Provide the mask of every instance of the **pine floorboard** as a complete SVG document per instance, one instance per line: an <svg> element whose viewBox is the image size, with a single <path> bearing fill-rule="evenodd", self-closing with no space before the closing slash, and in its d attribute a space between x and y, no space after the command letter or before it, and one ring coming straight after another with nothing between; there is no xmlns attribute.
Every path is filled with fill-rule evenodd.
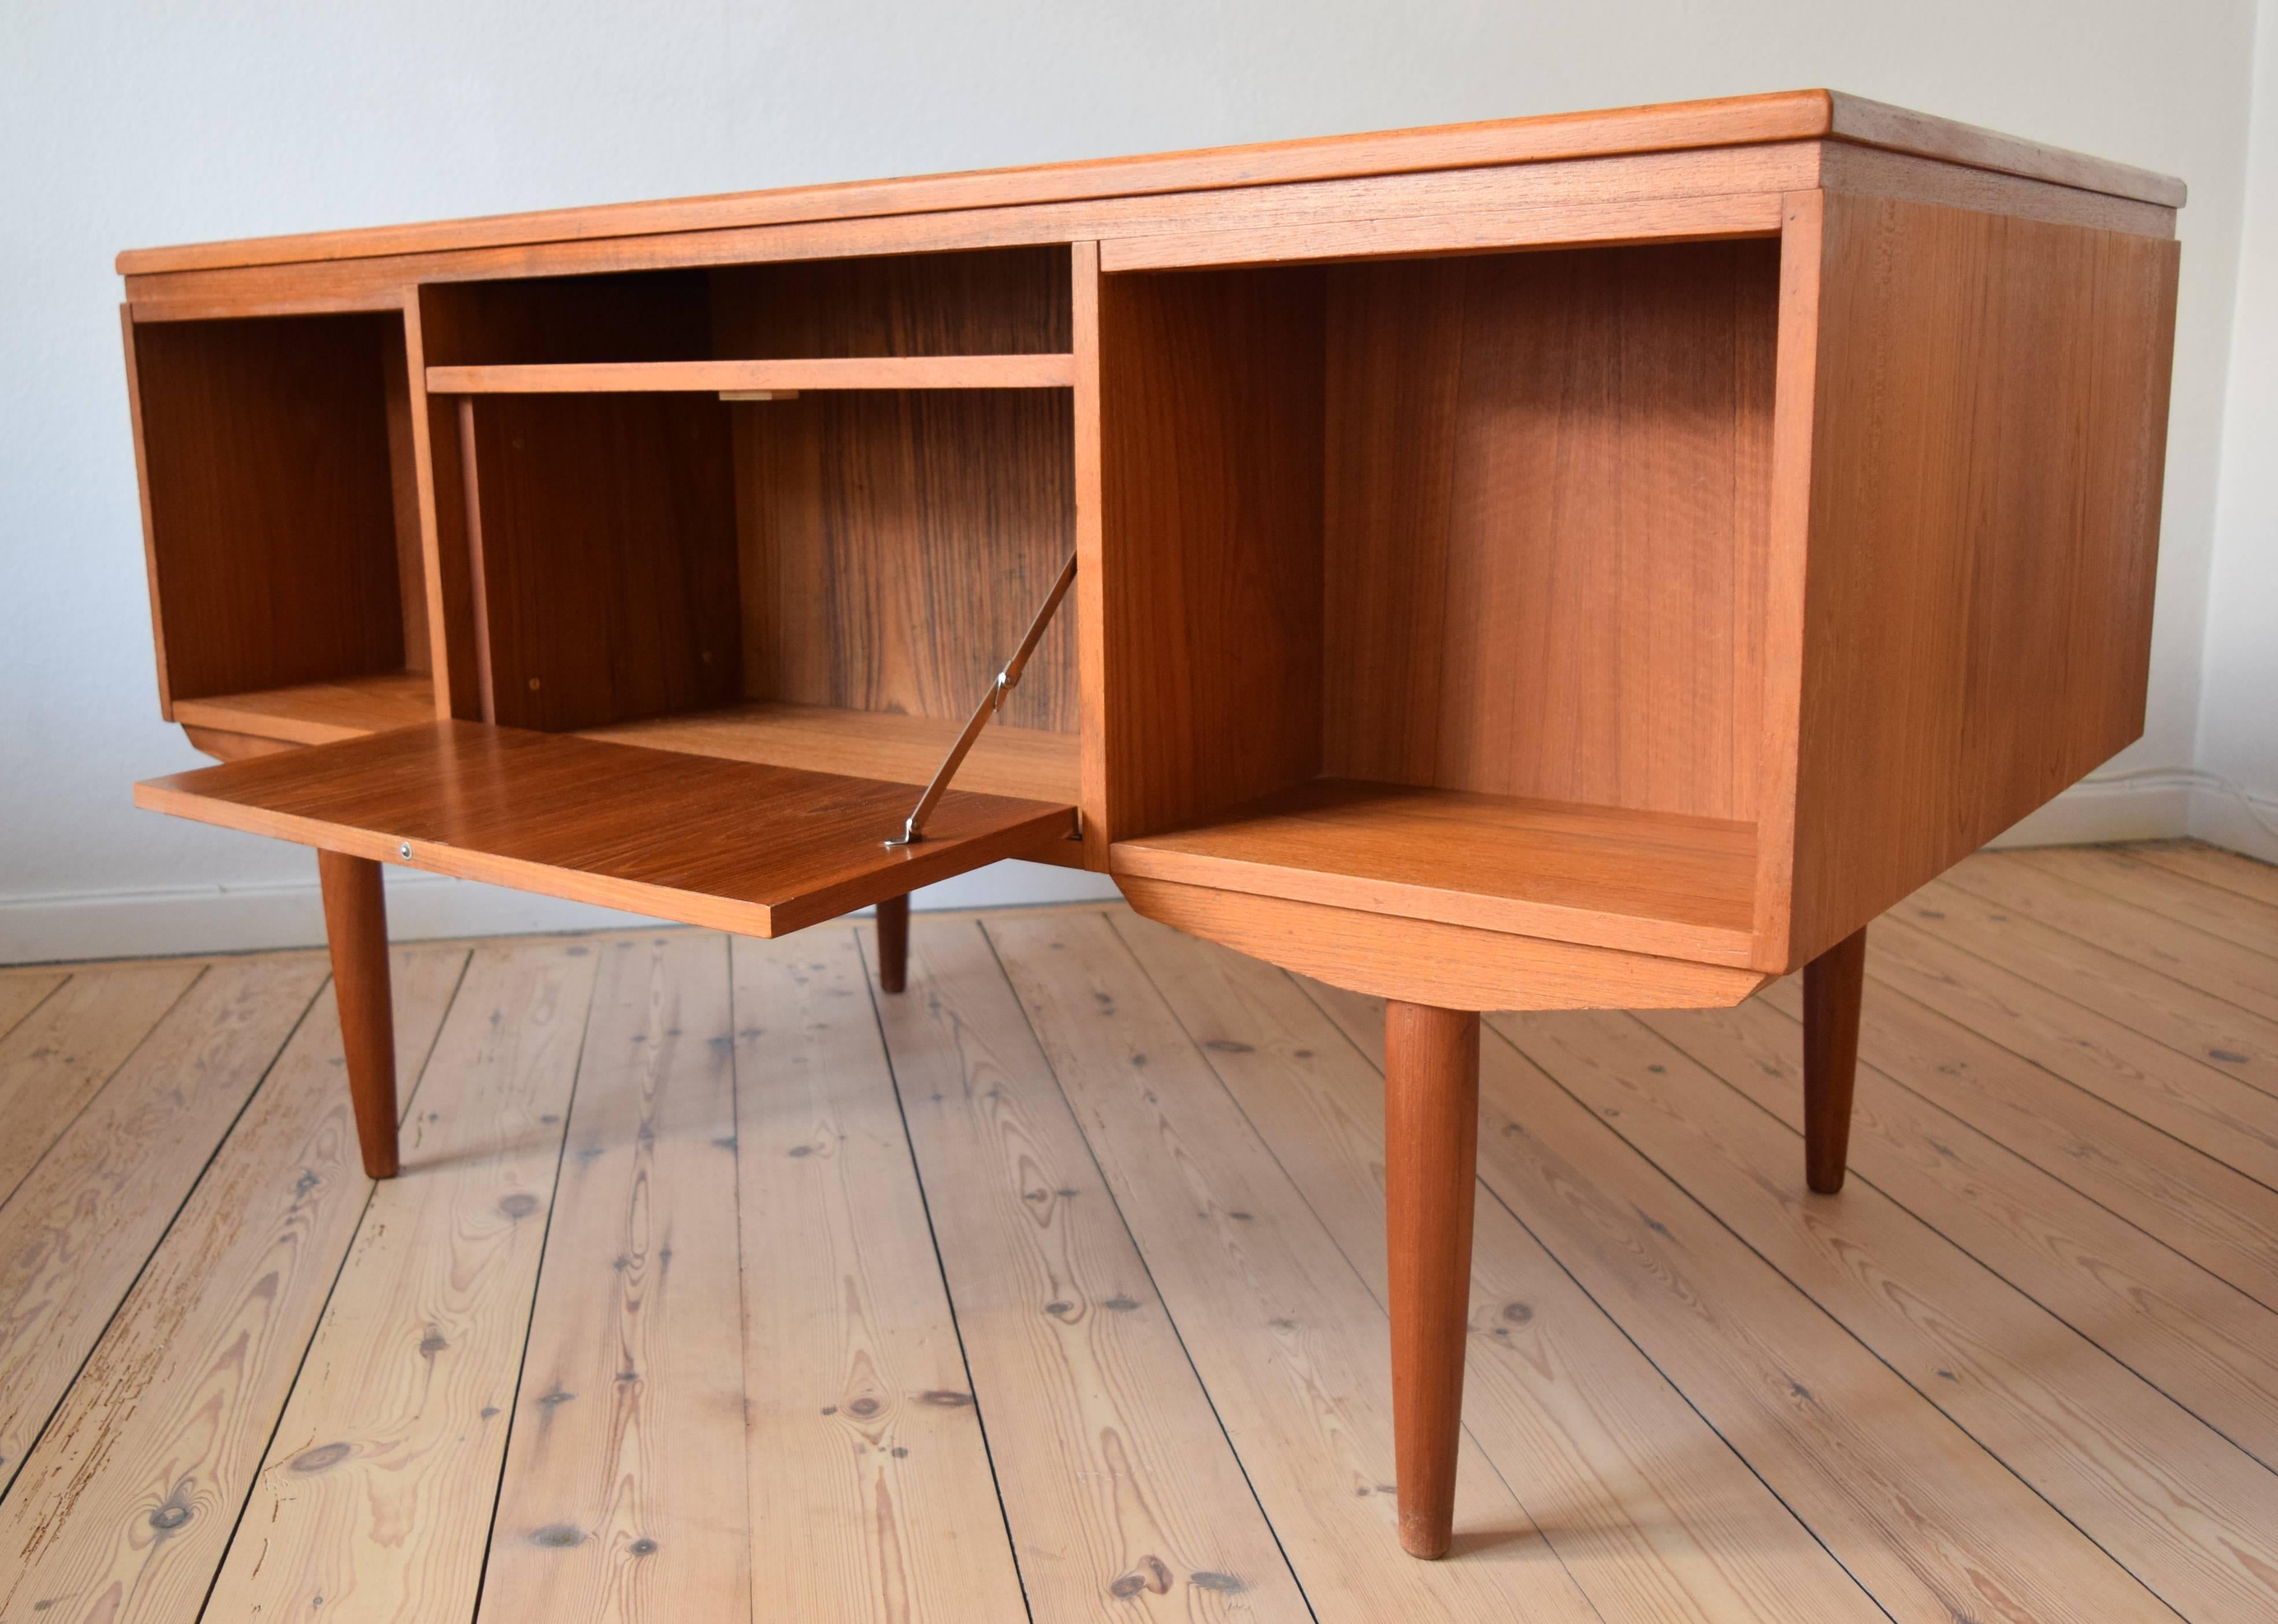
<svg viewBox="0 0 2278 1624"><path fill-rule="evenodd" d="M376 1187L358 1170L324 957L304 952L0 970L0 1624L90 1620L2264 1620L2278 1604L2278 870L2189 842L1976 855L1873 927L1848 1187L1831 1199L1801 1187L1799 987L1791 977L1737 1010L1491 1017L1483 1048L1481 1166L1456 1552L1437 1566L1401 1557L1391 1524L1380 1008L1100 905L918 917L907 993L878 988L867 924L842 920L772 944L658 929L399 948L395 974L406 1172Z"/></svg>

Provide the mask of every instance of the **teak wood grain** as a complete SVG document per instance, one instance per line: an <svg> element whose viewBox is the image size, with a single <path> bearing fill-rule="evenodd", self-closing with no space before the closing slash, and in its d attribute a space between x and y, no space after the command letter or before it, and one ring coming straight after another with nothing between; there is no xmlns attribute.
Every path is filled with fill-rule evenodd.
<svg viewBox="0 0 2278 1624"><path fill-rule="evenodd" d="M1497 255L1334 269L1328 275L1324 770L1337 775L1746 821L1755 817L1777 252L1759 241Z"/></svg>
<svg viewBox="0 0 2278 1624"><path fill-rule="evenodd" d="M1318 271L1207 271L1099 279L1100 542L1097 566L1102 687L1096 724L1104 754L1104 802L1093 818L1107 842L1170 829L1318 774L1320 766L1323 411L1322 289Z"/></svg>
<svg viewBox="0 0 2278 1624"><path fill-rule="evenodd" d="M1850 1102L1851 1030L1867 922L2113 753L2142 727L2182 187L2168 179L1823 91L1217 151L216 246L126 257L128 366L163 704L224 766L141 787L142 804L318 846L334 878L385 860L765 936L883 905L882 986L898 989L902 913L913 888L1011 856L1110 872L1146 916L1401 1008L1404 1032L1462 1033L1482 1009L1725 1007L1811 962L1809 1185L1832 1190ZM1486 1488L1449 1484L1466 1281L1449 1253L1472 1208L1446 1193L1451 1045L1395 1046L1392 1181L1401 1254L1445 1266L1394 1271L1410 1548L1436 1554ZM2140 945L2083 963L2161 969L2165 1022L2259 1086L2269 964L2254 905L2220 898L2140 912ZM1072 553L1078 590L924 842L889 847L932 762ZM2125 1199L2171 1206L2224 1277L2278 1300L2252 1250L2262 1213L2168 1161ZM2041 861L1994 878L2024 922L2084 934L2083 905L2141 888L2124 866L2087 885ZM845 1557L845 1605L890 1612L936 1580L886 1545L910 1523L887 1514ZM334 936L360 1072L379 1076L377 932L340 908ZM1168 1598L1176 1564L1158 1552L1116 1581ZM1991 1607L2061 1594L2060 1560ZM2157 1098L2145 1106L2205 1141L2217 1125ZM898 1469L862 1461L859 1493L891 1495ZM2113 1532L2151 1570L2171 1547ZM1907 1604L1963 1597L1940 1576ZM1220 1323L1239 1307L1188 1283Z"/></svg>
<svg viewBox="0 0 2278 1624"><path fill-rule="evenodd" d="M964 721L1014 649L1074 547L1071 405L1066 391L822 394L733 408L745 645L742 698ZM1076 721L1074 614L1063 610L998 715L1001 724L1053 731L1073 730Z"/></svg>
<svg viewBox="0 0 2278 1624"><path fill-rule="evenodd" d="M795 261L719 269L710 272L713 352L717 356L799 359L868 358L1047 358L1066 366L1074 337L1067 250L1056 245L966 252Z"/></svg>
<svg viewBox="0 0 2278 1624"><path fill-rule="evenodd" d="M1402 1546L1412 1555L1436 1559L1450 1552L1468 1333L1478 1127L1479 1018L1476 1012L1394 1002L1386 1004L1385 1195L1399 1531Z"/></svg>
<svg viewBox="0 0 2278 1624"><path fill-rule="evenodd" d="M483 616L478 664L489 667L491 703L485 718L509 726L563 731L733 702L742 692L735 582L737 542L732 455L726 409L714 400L674 394L486 396L471 400L475 443L470 553L479 572L475 610Z"/></svg>
<svg viewBox="0 0 2278 1624"><path fill-rule="evenodd" d="M572 277L698 267L1043 247L1219 230L1251 230L1548 206L1587 207L1829 188L1890 194L2164 237L2174 235L2175 208L1839 142L1806 140L1280 184L1168 194L585 240L420 254L128 276L126 283L139 321L398 308L411 289L473 278Z"/></svg>
<svg viewBox="0 0 2278 1624"><path fill-rule="evenodd" d="M374 1179L392 1178L399 1167L396 1126L399 1117L383 877L377 861L319 849L316 856L346 1062L347 1079L355 1109L364 1171Z"/></svg>
<svg viewBox="0 0 2278 1624"><path fill-rule="evenodd" d="M784 263L1045 248L1219 230L1263 230L1549 206L1586 206L1782 193L1822 185L1828 144L1800 141L1434 171L1088 201L597 239L408 255L128 276L126 285L138 321L395 308L409 290L485 278L586 278ZM2133 226L2152 235L2171 234L2174 210L2145 203ZM2096 218L2120 201L2052 186L2045 192L2093 202Z"/></svg>
<svg viewBox="0 0 2278 1624"><path fill-rule="evenodd" d="M1126 874L1118 881L1128 900L1144 916L1341 987L1455 1009L1696 1007L1736 1004L1761 987L1769 978L1756 971L1335 905Z"/></svg>
<svg viewBox="0 0 2278 1624"><path fill-rule="evenodd" d="M432 366L426 370L427 389L433 394L514 394L764 391L1033 389L1070 386L1074 363L1067 355L1015 355L746 360L539 365Z"/></svg>
<svg viewBox="0 0 2278 1624"><path fill-rule="evenodd" d="M1321 779L1222 814L1201 827L1117 842L1111 853L1112 873L1578 942L1633 948L1745 967L1748 958L1754 855L1754 827L1741 822L1339 779Z"/></svg>
<svg viewBox="0 0 2278 1624"><path fill-rule="evenodd" d="M435 683L427 673L405 671L248 693L180 700L174 705L174 720L188 727L302 744L324 743L433 721L436 714Z"/></svg>
<svg viewBox="0 0 2278 1624"><path fill-rule="evenodd" d="M1694 197L1613 202L1582 201L1527 204L1388 219L1359 219L1168 233L1111 240L1102 244L1103 269L1110 271L1409 257L1420 255L1466 255L1522 248L1651 241L1659 243L1777 234L1782 201L1774 192L1741 192Z"/></svg>
<svg viewBox="0 0 2278 1624"><path fill-rule="evenodd" d="M2175 244L1958 210L1828 195L1821 252L1808 568L1806 572L1792 919L1784 968L1816 956L2137 737L2143 722L2178 262Z"/></svg>
<svg viewBox="0 0 2278 1624"><path fill-rule="evenodd" d="M165 693L175 701L397 672L407 663L384 355L402 347L401 323L391 315L363 315L187 324L130 323L151 556L154 621L161 623Z"/></svg>
<svg viewBox="0 0 2278 1624"><path fill-rule="evenodd" d="M1067 834L1071 808L953 791L942 799L922 843L888 850L912 804L906 786L452 721L217 766L138 786L138 804L324 849L459 877L512 883L600 903L764 936L791 931L1001 857L1018 856Z"/></svg>
<svg viewBox="0 0 2278 1624"><path fill-rule="evenodd" d="M1061 199L1181 192L1337 176L1365 175L1832 136L2151 201L2173 209L2184 202L2182 183L2167 177L1823 89L1655 105L899 180L883 180L603 208L566 210L417 226L325 233L121 253L117 269L126 274L542 242L645 233L962 209Z"/></svg>
<svg viewBox="0 0 2278 1624"><path fill-rule="evenodd" d="M587 736L652 749L681 751L923 787L931 781L965 721L901 713L755 700L716 711L677 715L587 730ZM1077 734L999 723L984 729L952 781L960 789L1018 798L1075 803L1080 794Z"/></svg>

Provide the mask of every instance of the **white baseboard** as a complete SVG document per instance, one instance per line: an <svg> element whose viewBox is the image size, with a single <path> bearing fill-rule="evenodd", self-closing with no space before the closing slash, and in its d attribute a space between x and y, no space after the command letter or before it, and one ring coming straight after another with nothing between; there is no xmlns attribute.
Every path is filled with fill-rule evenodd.
<svg viewBox="0 0 2278 1624"><path fill-rule="evenodd" d="M2250 792L2217 774L2199 769L2176 768L2142 770L2083 781L1988 843L1991 848L2083 844L2190 836L2269 862L2278 863L2278 801Z"/></svg>
<svg viewBox="0 0 2278 1624"><path fill-rule="evenodd" d="M320 902L314 879L305 882L244 887L198 887L0 900L0 964L233 952L317 945L325 941ZM386 888L390 936L398 941L626 927L652 923L638 916L486 885L388 868ZM1112 897L1119 894L1106 877L1046 865L1012 861L915 892L913 906L935 909L1019 905Z"/></svg>
<svg viewBox="0 0 2278 1624"><path fill-rule="evenodd" d="M1987 843L1990 848L2086 844L2179 837L2188 833L2194 788L2190 772L2179 771L2170 774L2147 774L2118 782L2088 782L2074 786Z"/></svg>
<svg viewBox="0 0 2278 1624"><path fill-rule="evenodd" d="M2198 839L2278 865L2278 798L2202 789L2194 794L2188 832Z"/></svg>

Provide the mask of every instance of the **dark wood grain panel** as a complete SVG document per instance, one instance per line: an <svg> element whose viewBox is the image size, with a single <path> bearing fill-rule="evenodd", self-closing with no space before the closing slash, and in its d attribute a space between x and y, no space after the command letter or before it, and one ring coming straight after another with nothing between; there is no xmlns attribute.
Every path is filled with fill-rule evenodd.
<svg viewBox="0 0 2278 1624"><path fill-rule="evenodd" d="M1013 649L1075 546L1072 406L1067 390L850 392L739 405L734 410L745 698L962 720ZM1012 726L1074 732L1078 713L1074 615L1064 612L1046 636L1000 717Z"/></svg>
<svg viewBox="0 0 2278 1624"><path fill-rule="evenodd" d="M396 543L397 571L405 667L411 671L427 673L432 665L414 421L415 403L406 344L401 329L396 342L384 342L381 347L386 418L390 467L392 517Z"/></svg>
<svg viewBox="0 0 2278 1624"><path fill-rule="evenodd" d="M425 364L455 366L698 361L710 357L710 283L702 270L662 270L589 276L530 277L430 284L418 289Z"/></svg>
<svg viewBox="0 0 2278 1624"><path fill-rule="evenodd" d="M1751 240L1341 266L1328 278L1326 770L1344 775L1724 819L1754 816L1762 576L1777 246Z"/></svg>
<svg viewBox="0 0 2278 1624"><path fill-rule="evenodd" d="M464 454L457 399L423 396L430 468L431 511L435 530L435 560L432 585L432 614L446 629L441 648L448 668L435 685L449 715L467 720L481 719L486 701L487 675L478 651L486 659L487 626L478 628Z"/></svg>
<svg viewBox="0 0 2278 1624"><path fill-rule="evenodd" d="M138 805L355 856L757 935L776 935L1066 837L1073 824L1071 807L951 790L941 799L921 844L888 849L913 804L908 786L453 721L227 764L137 785Z"/></svg>
<svg viewBox="0 0 2278 1624"><path fill-rule="evenodd" d="M155 618L159 621L167 691L174 700L291 686L402 669L406 658L388 402L388 352L402 350L401 322L392 313L138 324L132 327L152 555Z"/></svg>
<svg viewBox="0 0 2278 1624"><path fill-rule="evenodd" d="M483 568L496 719L501 724L562 731L732 703L741 693L734 487L727 407L703 396L655 395L489 397L475 400Z"/></svg>
<svg viewBox="0 0 2278 1624"><path fill-rule="evenodd" d="M1106 837L1119 840L1174 827L1314 776L1321 768L1323 355L1324 291L1318 270L1105 276L1099 285L1101 727Z"/></svg>
<svg viewBox="0 0 2278 1624"><path fill-rule="evenodd" d="M806 261L725 268L711 271L714 349L715 358L810 358L974 355L1068 352L1073 340L1068 249L1050 245L955 253Z"/></svg>

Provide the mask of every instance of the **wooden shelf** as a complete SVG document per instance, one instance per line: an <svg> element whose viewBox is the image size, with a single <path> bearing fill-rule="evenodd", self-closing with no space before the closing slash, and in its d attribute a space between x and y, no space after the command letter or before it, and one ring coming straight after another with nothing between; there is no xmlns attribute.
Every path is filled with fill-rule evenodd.
<svg viewBox="0 0 2278 1624"><path fill-rule="evenodd" d="M921 843L889 848L912 804L905 785L451 721L224 765L138 784L136 804L218 825L460 878L478 880L746 934L779 935L1001 859L1059 843L1074 825L1073 806L952 790L940 800Z"/></svg>
<svg viewBox="0 0 2278 1624"><path fill-rule="evenodd" d="M663 750L855 776L913 786L929 783L962 726L961 720L755 701L737 707L614 725L587 731L581 736ZM1078 741L1075 735L994 725L984 730L954 780L956 788L978 793L1070 803L1078 800Z"/></svg>
<svg viewBox="0 0 2278 1624"><path fill-rule="evenodd" d="M1203 826L1114 843L1110 867L1117 876L1161 880L1552 939L1746 966L1751 945L1755 827L1747 823L1326 778L1237 808Z"/></svg>
<svg viewBox="0 0 2278 1624"><path fill-rule="evenodd" d="M765 392L1072 388L1076 373L1072 354L1044 354L597 363L461 365L427 367L425 385L432 395L490 394Z"/></svg>
<svg viewBox="0 0 2278 1624"><path fill-rule="evenodd" d="M426 672L399 671L326 682L241 694L174 701L172 719L179 724L303 744L326 743L436 721L434 684Z"/></svg>

